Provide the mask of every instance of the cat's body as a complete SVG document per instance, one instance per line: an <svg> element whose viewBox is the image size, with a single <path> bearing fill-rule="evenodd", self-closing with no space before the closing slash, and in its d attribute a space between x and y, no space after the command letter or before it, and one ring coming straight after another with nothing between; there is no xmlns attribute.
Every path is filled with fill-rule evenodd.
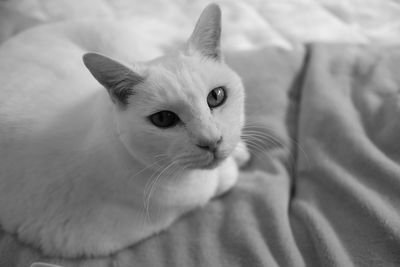
<svg viewBox="0 0 400 267"><path fill-rule="evenodd" d="M117 66L114 62L95 54L88 54L84 60L93 77L82 62L82 55L88 51L95 51L125 62L128 66L140 61L159 56L161 51L142 40L134 42L135 32L109 22L99 26L87 21L43 27L20 35L5 43L0 50L0 176L0 223L5 230L17 234L20 239L39 247L46 253L71 257L82 255L99 255L111 253L143 239L165 228L184 213L207 202L232 187L238 176L237 165L231 154L240 140L240 131L244 122L243 107L243 89L239 78L219 59L201 57L201 46L192 54L179 53L132 67L137 75L128 103L113 92L113 88L102 88L93 76L104 85L108 81L102 76L103 60L112 67ZM167 129L160 129L151 124L143 114L151 115L163 108L154 105L160 105L165 109L173 109L183 123ZM210 89L224 85L228 94L226 106L208 110L204 102ZM222 139L219 160L216 152L204 151L204 144L197 140L210 140L215 137ZM204 16L218 19L218 8L212 5ZM205 26L199 21L197 31ZM194 32L190 43L196 43Z"/></svg>

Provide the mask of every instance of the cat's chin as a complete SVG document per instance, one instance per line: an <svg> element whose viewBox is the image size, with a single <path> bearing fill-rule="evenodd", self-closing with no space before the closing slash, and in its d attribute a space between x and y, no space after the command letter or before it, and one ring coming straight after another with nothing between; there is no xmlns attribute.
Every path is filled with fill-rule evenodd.
<svg viewBox="0 0 400 267"><path fill-rule="evenodd" d="M201 169L209 170L217 168L227 157L228 156L223 156L214 155L211 159L201 164L199 164L198 168Z"/></svg>

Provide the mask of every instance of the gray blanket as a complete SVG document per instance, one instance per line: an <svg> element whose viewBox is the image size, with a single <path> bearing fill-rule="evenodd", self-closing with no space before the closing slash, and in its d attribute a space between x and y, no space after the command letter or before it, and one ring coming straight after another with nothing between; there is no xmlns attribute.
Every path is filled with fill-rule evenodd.
<svg viewBox="0 0 400 267"><path fill-rule="evenodd" d="M153 266L233 266L400 266L400 141L400 100L399 96L400 80L400 49L341 45L313 45L289 52L274 48L265 48L258 51L236 53L228 57L230 63L243 77L247 92L247 124L245 132L253 134L255 138L251 146L252 159L249 165L243 170L238 184L231 192L182 218L166 231L109 257L97 259L64 260L47 258L38 251L18 242L14 236L1 232L0 237L0 266L28 266L36 260L68 266Z"/></svg>

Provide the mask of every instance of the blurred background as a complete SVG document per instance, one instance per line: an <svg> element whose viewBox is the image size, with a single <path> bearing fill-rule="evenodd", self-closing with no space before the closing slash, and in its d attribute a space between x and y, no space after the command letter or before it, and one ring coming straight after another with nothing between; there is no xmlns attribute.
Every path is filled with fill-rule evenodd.
<svg viewBox="0 0 400 267"><path fill-rule="evenodd" d="M228 34L225 34L224 46L240 49L248 49L261 45L272 45L290 49L293 42L340 42L363 43L373 42L388 44L396 44L400 42L398 37L400 33L400 2L396 0L251 0L230 0L208 1L196 0L192 1L182 0L163 1L159 0L82 0L78 1L60 0L0 0L0 42L25 29L39 24L78 19L107 19L116 20L135 19L135 27L147 27L152 24L170 25L183 32L189 32L198 15L207 3L214 2L220 4L223 11L223 30Z"/></svg>

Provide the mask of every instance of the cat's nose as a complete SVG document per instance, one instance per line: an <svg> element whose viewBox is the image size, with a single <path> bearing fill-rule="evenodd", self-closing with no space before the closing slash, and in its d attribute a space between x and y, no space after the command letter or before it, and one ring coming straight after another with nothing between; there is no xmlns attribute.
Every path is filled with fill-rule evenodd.
<svg viewBox="0 0 400 267"><path fill-rule="evenodd" d="M201 149L206 150L211 152L215 152L218 147L221 143L223 139L223 137L221 136L215 139L210 140L210 139L205 140L201 140L197 143L197 147L198 147Z"/></svg>

